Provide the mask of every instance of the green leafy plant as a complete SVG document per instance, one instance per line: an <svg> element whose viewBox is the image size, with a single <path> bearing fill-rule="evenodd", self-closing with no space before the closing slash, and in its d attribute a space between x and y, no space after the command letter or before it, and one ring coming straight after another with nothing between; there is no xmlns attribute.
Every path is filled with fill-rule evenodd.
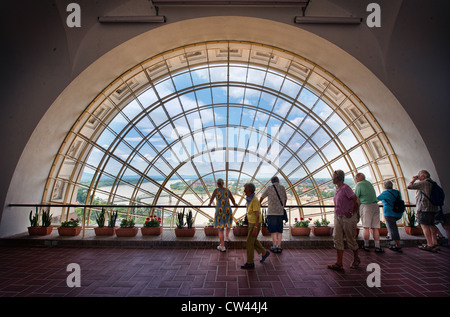
<svg viewBox="0 0 450 317"><path fill-rule="evenodd" d="M308 227L310 222L311 222L312 218L310 218L306 219L302 217L301 216L300 221L296 218L293 220L295 220L294 227Z"/></svg>
<svg viewBox="0 0 450 317"><path fill-rule="evenodd" d="M262 217L261 221L261 225L262 227L266 227L268 226L267 221L267 211L266 209L262 209L261 216Z"/></svg>
<svg viewBox="0 0 450 317"><path fill-rule="evenodd" d="M314 223L315 226L318 227L325 227L329 225L330 223L331 222L326 219L327 218L323 218L320 220L316 220Z"/></svg>
<svg viewBox="0 0 450 317"><path fill-rule="evenodd" d="M133 228L135 225L135 221L132 219L128 220L126 219L122 219L120 226L122 228Z"/></svg>
<svg viewBox="0 0 450 317"><path fill-rule="evenodd" d="M118 214L118 212L116 211L111 211L109 214L109 218L108 227L110 228L114 228L117 220Z"/></svg>
<svg viewBox="0 0 450 317"><path fill-rule="evenodd" d="M106 216L105 218L106 212L104 208L103 207L100 213L97 212L96 215L96 221L99 228L103 228L105 224Z"/></svg>
<svg viewBox="0 0 450 317"><path fill-rule="evenodd" d="M161 218L156 216L157 215L154 215L150 217L147 217L145 223L144 222L144 227L160 227L161 222Z"/></svg>
<svg viewBox="0 0 450 317"><path fill-rule="evenodd" d="M242 218L236 221L236 225L237 227L241 227L245 226L244 219Z"/></svg>
<svg viewBox="0 0 450 317"><path fill-rule="evenodd" d="M414 227L416 222L416 216L415 212L411 210L407 210L406 213L406 221L405 225L408 227Z"/></svg>
<svg viewBox="0 0 450 317"><path fill-rule="evenodd" d="M184 208L182 212L177 212L176 223L177 228L180 229L184 228L185 224L184 219Z"/></svg>
<svg viewBox="0 0 450 317"><path fill-rule="evenodd" d="M39 219L37 210L36 210L34 215L33 216L33 211L31 210L29 215L30 225L32 227L37 227L38 225Z"/></svg>
<svg viewBox="0 0 450 317"><path fill-rule="evenodd" d="M189 210L186 216L186 220L187 226L189 229L193 228L194 220L193 213L192 215L192 210L189 209Z"/></svg>
<svg viewBox="0 0 450 317"><path fill-rule="evenodd" d="M47 210L42 212L42 226L45 227L49 227L51 225L52 219L52 214L50 214L50 210Z"/></svg>
<svg viewBox="0 0 450 317"><path fill-rule="evenodd" d="M61 223L61 227L75 227L79 226L79 222L78 218L76 219L72 218L68 221L66 221Z"/></svg>

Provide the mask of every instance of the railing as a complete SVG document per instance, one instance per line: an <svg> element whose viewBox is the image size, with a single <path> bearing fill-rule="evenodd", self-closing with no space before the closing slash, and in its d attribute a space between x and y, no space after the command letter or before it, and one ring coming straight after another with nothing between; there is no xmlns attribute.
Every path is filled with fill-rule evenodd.
<svg viewBox="0 0 450 317"><path fill-rule="evenodd" d="M121 208L134 209L138 208L155 209L161 209L161 219L164 219L164 209L177 209L190 208L194 209L205 208L216 208L216 206L194 205L185 205L187 206L179 205L130 205L86 204L9 204L9 207L27 207L42 208L49 208L53 207L64 208L83 208L82 221L82 237L85 238L85 229L94 227L86 224L86 221L90 222L86 217L88 208L102 209L103 208L110 208L114 209ZM288 214L288 227L290 228L292 223L291 210L296 209L321 208L319 209L334 208L334 205L287 205L286 207ZM173 218L169 226L165 226L162 220L161 226L162 228L166 227L173 228ZM137 214L133 212L130 217L147 217L141 214ZM413 204L406 204L405 207L407 208L416 207ZM304 216L321 216L323 213L315 214ZM246 206L234 206L231 208L246 208ZM326 212L324 214L331 214L332 211ZM171 216L176 212L170 211ZM131 214L126 213L127 219ZM267 208L267 206L261 206L261 208ZM58 227L58 225L53 225L53 227ZM378 206L382 208L383 204ZM125 214L123 211L121 214Z"/></svg>

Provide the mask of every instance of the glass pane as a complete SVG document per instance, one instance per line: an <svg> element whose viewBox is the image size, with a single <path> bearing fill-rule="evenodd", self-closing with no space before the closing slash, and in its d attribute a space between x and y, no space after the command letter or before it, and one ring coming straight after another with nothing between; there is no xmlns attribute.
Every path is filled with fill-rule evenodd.
<svg viewBox="0 0 450 317"><path fill-rule="evenodd" d="M192 86L192 82L189 73L185 73L174 77L173 80L177 91L178 90L182 90L188 87L190 87Z"/></svg>
<svg viewBox="0 0 450 317"><path fill-rule="evenodd" d="M309 90L305 88L304 88L301 93L298 99L298 101L308 108L310 108L311 109L317 101L318 97Z"/></svg>
<svg viewBox="0 0 450 317"><path fill-rule="evenodd" d="M286 79L285 80L281 89L281 92L285 94L294 99L296 98L300 90L301 86L298 84L290 80Z"/></svg>
<svg viewBox="0 0 450 317"><path fill-rule="evenodd" d="M142 112L142 108L141 107L136 100L134 100L127 105L127 106L122 109L122 111L128 119L133 120L136 116Z"/></svg>
<svg viewBox="0 0 450 317"><path fill-rule="evenodd" d="M156 85L155 86L156 91L158 92L159 98L163 99L165 97L175 92L175 88L174 87L171 79L168 79Z"/></svg>
<svg viewBox="0 0 450 317"><path fill-rule="evenodd" d="M138 97L139 102L143 105L144 108L146 108L150 106L158 100L155 91L151 88L150 88L140 95Z"/></svg>
<svg viewBox="0 0 450 317"><path fill-rule="evenodd" d="M167 115L166 116L164 109L161 107L159 107L155 109L150 113L151 120L152 119L156 126L158 126L168 120Z"/></svg>
<svg viewBox="0 0 450 317"><path fill-rule="evenodd" d="M276 91L279 91L283 82L283 77L282 77L279 75L269 72L268 72L265 79L264 86L265 86Z"/></svg>

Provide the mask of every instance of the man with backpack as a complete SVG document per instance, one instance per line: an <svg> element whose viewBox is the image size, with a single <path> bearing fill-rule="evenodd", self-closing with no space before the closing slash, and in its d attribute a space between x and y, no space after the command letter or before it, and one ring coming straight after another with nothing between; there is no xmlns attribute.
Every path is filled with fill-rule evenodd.
<svg viewBox="0 0 450 317"><path fill-rule="evenodd" d="M422 228L428 245L419 246L420 249L433 252L437 252L438 248L436 233L437 233L436 221L435 218L443 203L443 193L439 186L432 180L431 180L429 172L425 170L420 170L417 176L413 176L412 180L407 187L409 189L416 190L416 207L418 223L420 224Z"/></svg>

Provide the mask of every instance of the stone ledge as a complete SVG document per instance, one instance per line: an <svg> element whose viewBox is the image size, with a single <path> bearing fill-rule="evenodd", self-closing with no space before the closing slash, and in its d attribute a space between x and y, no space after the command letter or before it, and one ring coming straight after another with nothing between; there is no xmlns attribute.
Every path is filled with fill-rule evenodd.
<svg viewBox="0 0 450 317"><path fill-rule="evenodd" d="M83 237L82 232L79 236L71 237L63 237L59 236L55 228L50 235L44 236L31 236L26 233L0 239L0 245L26 246L47 247L96 247L119 248L216 248L219 240L218 237L205 236L204 230L198 230L193 238L179 238L175 236L173 229L166 228L160 236L142 236L140 231L136 237L122 238L114 236L95 236L94 230L90 229L86 229ZM311 234L309 237L289 236L289 231L285 230L282 244L284 248L334 248L333 237L316 237ZM403 228L399 228L402 245L406 247L411 246L416 246L426 242L424 236L410 236L405 233ZM227 243L227 248L235 249L238 248L245 248L246 237L236 237L230 232L230 242ZM266 248L272 245L271 237L259 235L259 239ZM381 237L381 245L385 246L390 243L385 237ZM361 229L358 238L358 244L363 245ZM373 246L373 240L370 240L371 246Z"/></svg>

